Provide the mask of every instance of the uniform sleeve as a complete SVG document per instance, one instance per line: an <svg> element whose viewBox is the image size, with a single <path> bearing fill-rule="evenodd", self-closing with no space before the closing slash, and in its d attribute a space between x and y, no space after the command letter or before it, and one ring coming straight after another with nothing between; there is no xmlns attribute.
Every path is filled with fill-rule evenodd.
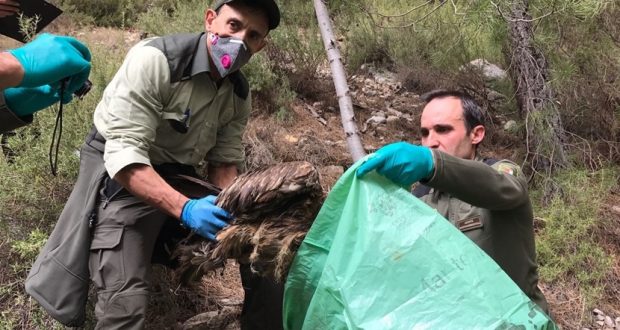
<svg viewBox="0 0 620 330"><path fill-rule="evenodd" d="M16 115L13 111L9 109L7 105L4 97L4 93L0 90L0 134L8 132L21 127L25 126L29 124L33 121L33 115L23 116L21 117Z"/></svg>
<svg viewBox="0 0 620 330"><path fill-rule="evenodd" d="M164 104L170 94L170 71L166 57L161 51L153 47L137 45L130 50L121 67L107 87L102 100L95 111L95 124L98 130L106 139L104 159L106 169L112 178L121 170L128 165L136 163L150 165L149 151L155 139L156 131L161 121Z"/></svg>
<svg viewBox="0 0 620 330"><path fill-rule="evenodd" d="M218 129L216 142L215 146L211 149L207 155L207 161L211 164L217 166L221 164L235 164L240 171L243 171L245 167L245 154L242 142L243 134L248 121L251 108L251 94L244 100L235 96L235 114L232 120L225 125Z"/></svg>
<svg viewBox="0 0 620 330"><path fill-rule="evenodd" d="M433 149L435 165L435 171L432 178L424 184L440 191L444 191L461 200L475 206L492 210L507 210L515 208L525 203L529 200L527 188L527 182L519 166L507 160L500 161L491 166L479 161L461 159Z"/></svg>

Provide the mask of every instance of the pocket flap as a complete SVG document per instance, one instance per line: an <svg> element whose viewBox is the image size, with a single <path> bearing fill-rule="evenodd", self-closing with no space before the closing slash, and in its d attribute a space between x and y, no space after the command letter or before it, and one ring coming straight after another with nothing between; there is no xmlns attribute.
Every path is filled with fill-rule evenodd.
<svg viewBox="0 0 620 330"><path fill-rule="evenodd" d="M90 249L92 250L105 249L110 249L114 248L119 245L121 240L124 229L121 225L117 227L99 227L95 229Z"/></svg>

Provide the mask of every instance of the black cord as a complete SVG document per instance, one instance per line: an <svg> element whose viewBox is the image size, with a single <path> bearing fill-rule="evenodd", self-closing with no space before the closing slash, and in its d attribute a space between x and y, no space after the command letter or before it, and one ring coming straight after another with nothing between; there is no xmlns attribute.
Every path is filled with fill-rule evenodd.
<svg viewBox="0 0 620 330"><path fill-rule="evenodd" d="M57 176L57 168L59 149L62 132L63 110L63 104L62 99L67 81L63 80L60 87L60 95L59 108L58 113L56 119L55 126L49 151L49 158L51 171L53 176ZM56 135L57 131L59 133L56 140ZM54 145L56 141L55 150L54 149Z"/></svg>

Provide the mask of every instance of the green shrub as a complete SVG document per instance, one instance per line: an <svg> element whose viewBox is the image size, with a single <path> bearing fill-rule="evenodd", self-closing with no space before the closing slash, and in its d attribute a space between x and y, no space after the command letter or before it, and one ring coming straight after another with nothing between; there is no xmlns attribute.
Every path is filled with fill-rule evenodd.
<svg viewBox="0 0 620 330"><path fill-rule="evenodd" d="M204 13L208 6L206 1L202 0L188 0L186 1L172 1L168 8L155 6L144 12L139 14L135 26L138 28L152 35L164 35L180 33L199 32L204 31Z"/></svg>
<svg viewBox="0 0 620 330"><path fill-rule="evenodd" d="M26 240L20 240L11 242L11 250L22 258L32 263L47 240L48 234L38 229L36 229L31 232L29 236Z"/></svg>
<svg viewBox="0 0 620 330"><path fill-rule="evenodd" d="M92 20L94 24L102 26L131 27L134 23L140 14L154 8L165 10L172 10L176 1L154 0L102 0L92 1L70 0L57 0L52 2L71 15L81 16L81 20Z"/></svg>
<svg viewBox="0 0 620 330"><path fill-rule="evenodd" d="M605 226L605 219L600 218L601 197L606 195L613 188L617 186L619 177L617 170L607 169L602 169L593 173L586 170L575 170L562 173L558 175L557 180L563 190L563 197L558 196L551 201L550 205L537 205L535 213L542 223L543 228L540 233L537 243L538 256L541 277L545 282L564 281L573 278L577 280L581 292L586 299L586 303L590 304L596 301L604 290L602 286L603 280L612 267L613 257L604 250L594 236L594 229ZM532 200L540 200L540 192L532 192Z"/></svg>

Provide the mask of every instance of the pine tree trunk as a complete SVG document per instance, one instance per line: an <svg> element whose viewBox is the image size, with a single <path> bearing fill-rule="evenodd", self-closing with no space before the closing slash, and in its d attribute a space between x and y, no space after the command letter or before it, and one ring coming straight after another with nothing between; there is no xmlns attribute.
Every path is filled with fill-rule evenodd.
<svg viewBox="0 0 620 330"><path fill-rule="evenodd" d="M341 56L336 44L332 29L331 22L328 11L322 0L314 0L314 6L322 37L329 61L338 98L342 124L345 132L348 148L354 161L358 160L366 155L359 135L359 131L355 122L353 106L349 91L346 73L341 60Z"/></svg>
<svg viewBox="0 0 620 330"><path fill-rule="evenodd" d="M508 60L511 65L512 76L514 81L520 113L526 124L528 161L533 169L548 179L556 169L568 166L564 144L566 140L564 130L559 112L555 102L555 93L549 83L550 77L548 65L544 56L534 43L533 21L528 9L529 0L511 0L511 17L506 17L509 34L510 52Z"/></svg>

